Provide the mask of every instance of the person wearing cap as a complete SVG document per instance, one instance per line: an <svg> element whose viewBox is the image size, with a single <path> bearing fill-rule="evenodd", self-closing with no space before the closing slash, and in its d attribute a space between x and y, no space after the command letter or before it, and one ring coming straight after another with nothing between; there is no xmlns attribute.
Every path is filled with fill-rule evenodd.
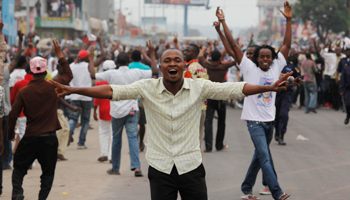
<svg viewBox="0 0 350 200"><path fill-rule="evenodd" d="M111 160L111 150L112 144L108 142L112 132L111 127L111 118L112 118L110 114L110 101L106 99L99 99L95 98L94 101L94 119L99 121L99 133L100 145L101 155L98 159L98 161L103 162L109 160ZM112 70L116 68L115 62L111 60L106 60L102 65L103 72L104 71ZM105 85L109 85L110 84L106 81L95 81L95 86ZM99 111L99 116L98 118L97 112L97 108L99 108L98 113Z"/></svg>
<svg viewBox="0 0 350 200"><path fill-rule="evenodd" d="M20 200L24 199L22 185L24 176L26 175L28 168L36 158L39 162L42 170L41 181L41 188L38 199L42 200L47 199L53 183L57 158L57 151L58 143L56 135L56 130L62 129L57 116L57 105L58 99L53 86L45 80L47 64L46 60L40 57L35 57L30 62L30 70L33 76L33 80L31 80L27 86L19 90L9 115L8 126L8 140L13 141L15 134L15 129L16 121L22 110L27 119L27 125L25 133L14 155L12 179L12 200ZM53 39L56 54L59 58L59 62L63 69L63 75L54 80L62 84L68 84L73 77L70 68L61 51L61 49L56 39Z"/></svg>
<svg viewBox="0 0 350 200"><path fill-rule="evenodd" d="M125 127L129 143L130 157L131 164L130 168L134 173L135 177L139 177L143 176L140 168L139 153L137 134L138 117L135 113L139 110L138 107L137 100L125 100L123 101L115 101L111 102L110 113L112 117L112 130L113 134L112 149L112 168L106 171L108 174L115 175L120 175L120 162L121 158L122 136L122 131L125 125ZM152 73L155 74L157 73L154 47L151 43L147 43L148 48L150 49L152 60L152 70L130 69L128 68L129 60L129 55L124 52L119 53L117 57L117 63L119 66L119 70L110 70L100 73L96 73L93 67L92 58L93 55L91 51L89 57L90 58L89 69L92 79L96 79L98 81L106 81L110 84L121 85L127 85L139 80L152 77Z"/></svg>
<svg viewBox="0 0 350 200"><path fill-rule="evenodd" d="M92 103L92 98L87 96L79 95L74 94L70 96L72 102L72 106L81 108L81 110L75 113L71 113L70 120L69 118L70 134L73 135L74 131L78 122L79 116L81 113L81 128L77 149L88 149L85 145L87 132L89 128L90 118ZM73 74L73 78L70 84L75 87L92 87L92 82L88 68L89 62L89 57L88 59L89 52L86 50L81 50L78 55L80 62L70 66ZM105 55L104 50L100 37L98 37L96 41L100 44L101 56L93 62L93 67L100 65L104 59ZM71 136L70 140L72 143L73 139Z"/></svg>

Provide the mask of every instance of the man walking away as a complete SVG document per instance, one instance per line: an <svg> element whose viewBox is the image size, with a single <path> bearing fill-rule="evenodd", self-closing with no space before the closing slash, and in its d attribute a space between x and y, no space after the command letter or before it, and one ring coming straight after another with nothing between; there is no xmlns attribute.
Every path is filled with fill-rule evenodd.
<svg viewBox="0 0 350 200"><path fill-rule="evenodd" d="M9 116L8 129L8 140L13 141L15 134L15 129L16 121L22 109L27 117L27 126L25 134L19 145L14 157L14 168L12 176L12 200L20 200L24 199L22 185L24 177L27 173L28 168L36 158L41 165L42 172L41 179L41 188L38 199L43 200L47 199L51 189L53 182L57 158L57 151L58 143L55 131L61 128L57 116L57 96L54 91L54 87L45 81L47 64L46 60L39 57L35 57L30 62L30 69L33 75L33 79L26 87L21 89L18 93ZM53 39L56 55L60 58L59 61L63 68L64 73L61 77L54 80L63 84L68 84L73 77L70 68L61 51L61 49L56 39Z"/></svg>

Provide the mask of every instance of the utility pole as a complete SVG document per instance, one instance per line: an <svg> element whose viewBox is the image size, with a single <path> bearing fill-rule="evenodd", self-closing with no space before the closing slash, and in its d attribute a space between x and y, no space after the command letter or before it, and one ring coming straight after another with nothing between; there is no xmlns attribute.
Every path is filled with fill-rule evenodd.
<svg viewBox="0 0 350 200"><path fill-rule="evenodd" d="M30 33L30 29L29 31L30 28L29 23L30 23L29 20L30 22L29 17L29 0L26 0L26 34Z"/></svg>
<svg viewBox="0 0 350 200"><path fill-rule="evenodd" d="M188 21L187 23L188 19L188 6L186 3L184 6L184 36L188 36Z"/></svg>

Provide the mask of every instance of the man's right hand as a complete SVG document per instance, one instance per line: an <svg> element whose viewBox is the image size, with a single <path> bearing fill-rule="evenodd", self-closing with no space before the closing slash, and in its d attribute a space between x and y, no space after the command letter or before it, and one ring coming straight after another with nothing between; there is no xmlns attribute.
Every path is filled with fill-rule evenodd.
<svg viewBox="0 0 350 200"><path fill-rule="evenodd" d="M94 112L94 120L97 121L98 121L98 117L96 112Z"/></svg>
<svg viewBox="0 0 350 200"><path fill-rule="evenodd" d="M61 97L72 94L73 92L73 88L68 86L63 85L53 80L52 80L47 81L55 87L57 88L55 90L57 94L57 97Z"/></svg>
<svg viewBox="0 0 350 200"><path fill-rule="evenodd" d="M219 21L221 20L219 19L224 19L225 17L225 16L222 9L221 10L219 6L218 5L216 12L216 16L217 16Z"/></svg>

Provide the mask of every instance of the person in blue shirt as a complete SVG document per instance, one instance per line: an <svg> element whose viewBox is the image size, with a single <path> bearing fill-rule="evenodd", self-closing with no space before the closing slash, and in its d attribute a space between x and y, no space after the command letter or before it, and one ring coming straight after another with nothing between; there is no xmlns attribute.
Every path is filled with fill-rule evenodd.
<svg viewBox="0 0 350 200"><path fill-rule="evenodd" d="M141 52L137 50L133 50L131 56L132 62L128 65L129 69L133 69L136 68L144 70L151 70L151 68L149 66L142 63L141 62Z"/></svg>
<svg viewBox="0 0 350 200"><path fill-rule="evenodd" d="M138 135L139 139L139 151L142 153L145 147L145 146L143 141L145 133L145 124L147 123L146 120L144 108L142 103L140 102L142 101L138 101L139 110L138 114L139 120L138 119L139 127ZM141 62L141 52L138 50L133 50L131 56L132 62L128 65L129 69L133 69L135 68L143 70L151 70L151 68L149 66L142 63Z"/></svg>

